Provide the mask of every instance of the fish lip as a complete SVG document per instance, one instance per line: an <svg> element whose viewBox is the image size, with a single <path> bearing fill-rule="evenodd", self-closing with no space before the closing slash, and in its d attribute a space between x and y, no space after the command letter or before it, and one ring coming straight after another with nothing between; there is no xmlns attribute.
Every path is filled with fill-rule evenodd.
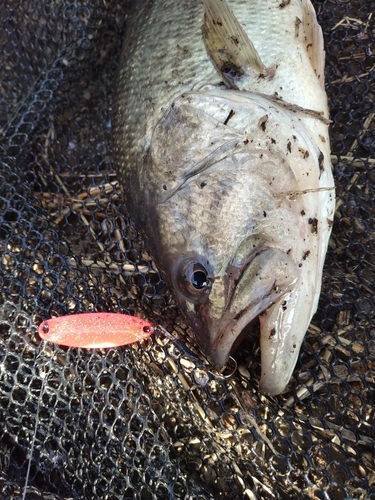
<svg viewBox="0 0 375 500"><path fill-rule="evenodd" d="M230 301L211 338L211 344L207 344L206 355L213 364L220 366L225 365L236 341L248 324L272 307L281 308L285 297L290 291L296 287L299 281L299 268L285 251L263 244L255 251L248 254L240 271L240 278L244 280L241 291L241 281L237 282L240 286L239 292L235 296L236 288L233 288ZM272 329L261 327L261 340L264 335L271 335ZM259 261L254 263L255 258Z"/></svg>
<svg viewBox="0 0 375 500"><path fill-rule="evenodd" d="M242 310L233 318L229 309L234 295L236 284L239 282L245 271L251 264L257 256L269 249L269 245L264 244L260 244L247 255L240 266L233 265L233 259L228 265L226 271L227 277L224 290L225 298L225 305L226 311L220 322L218 333L214 342L210 348L205 351L208 358L214 365L221 366L225 365L228 359L234 344L243 331L255 318L259 316L268 305L262 307L260 303ZM223 349L221 344L224 337L228 335L228 325L233 332L232 341L226 342L227 349ZM231 325L235 325L235 330Z"/></svg>
<svg viewBox="0 0 375 500"><path fill-rule="evenodd" d="M246 327L266 309L270 304L263 305L263 301L260 303L243 310L239 313L239 317L234 320L226 314L222 318L216 339L207 355L212 364L219 366L224 366L226 363L236 341ZM231 335L227 336L230 331ZM224 343L223 341L227 337Z"/></svg>

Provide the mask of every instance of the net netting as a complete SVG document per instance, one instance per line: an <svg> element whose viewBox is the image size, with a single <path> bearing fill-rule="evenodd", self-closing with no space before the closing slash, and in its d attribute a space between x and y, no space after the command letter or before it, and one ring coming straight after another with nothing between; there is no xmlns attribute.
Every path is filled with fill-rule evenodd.
<svg viewBox="0 0 375 500"><path fill-rule="evenodd" d="M302 499L375 499L375 200L375 19L372 0L322 0L314 2L324 33L326 45L326 80L332 117L331 136L338 204L326 263L320 305L307 335L288 392L278 397L265 397L258 390L260 363L258 339L249 339L237 356L238 370L228 379L212 371L189 341L189 333L133 224L127 216L113 166L111 144L111 104L113 85L124 31L132 19L136 2L65 0L5 0L0 11L0 286L0 499L22 499L30 454L31 465L26 499L36 499ZM132 346L92 351L41 344L36 328L45 317L95 310L125 312L149 318L164 325L177 341L161 335Z"/></svg>

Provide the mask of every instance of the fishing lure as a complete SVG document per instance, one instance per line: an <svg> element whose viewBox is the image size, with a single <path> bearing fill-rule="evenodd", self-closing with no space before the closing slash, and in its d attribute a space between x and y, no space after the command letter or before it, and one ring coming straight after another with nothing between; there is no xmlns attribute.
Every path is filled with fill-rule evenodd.
<svg viewBox="0 0 375 500"><path fill-rule="evenodd" d="M136 317L124 314L103 312L93 312L63 316L50 319L43 321L39 326L38 332L41 338L46 341L70 347L89 348L103 348L116 347L130 344L149 337L154 332L154 328L150 322Z"/></svg>

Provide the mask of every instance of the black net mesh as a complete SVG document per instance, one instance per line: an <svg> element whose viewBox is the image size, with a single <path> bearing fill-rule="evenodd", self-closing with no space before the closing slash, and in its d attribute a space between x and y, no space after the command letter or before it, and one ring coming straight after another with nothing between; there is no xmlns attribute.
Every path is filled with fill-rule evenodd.
<svg viewBox="0 0 375 500"><path fill-rule="evenodd" d="M375 261L375 19L372 0L318 0L314 2L326 38L326 77L332 117L331 140L338 199L336 218L326 263L320 305L304 343L288 393L272 398L259 394L259 344L252 338L238 356L239 369L229 380L210 372L199 354L185 348L187 331L143 244L122 206L122 197L113 167L111 145L111 101L114 78L125 26L132 21L130 3L107 0L4 1L0 11L0 177L0 499L22 498L31 450L32 458L26 499L239 499L375 499L375 325L374 321ZM92 351L41 345L36 328L43 318L90 310L129 312L162 322L179 342L160 336L129 347Z"/></svg>

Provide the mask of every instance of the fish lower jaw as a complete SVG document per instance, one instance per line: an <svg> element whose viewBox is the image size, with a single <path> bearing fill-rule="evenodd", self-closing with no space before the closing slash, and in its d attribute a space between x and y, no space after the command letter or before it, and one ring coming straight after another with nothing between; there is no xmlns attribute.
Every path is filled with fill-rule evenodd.
<svg viewBox="0 0 375 500"><path fill-rule="evenodd" d="M296 335L289 320L278 324L271 320L277 309L280 322L282 304L288 294L285 294L266 309L260 307L256 313L252 310L243 316L239 322L227 328L224 334L218 336L218 341L214 343L211 349L205 349L205 353L210 362L215 366L222 367L226 365L230 355L234 353L243 340L248 336L256 333L260 335L261 358L261 378L259 386L261 392L273 396L280 394L284 391L288 383L296 363L301 345L306 330L304 326Z"/></svg>

